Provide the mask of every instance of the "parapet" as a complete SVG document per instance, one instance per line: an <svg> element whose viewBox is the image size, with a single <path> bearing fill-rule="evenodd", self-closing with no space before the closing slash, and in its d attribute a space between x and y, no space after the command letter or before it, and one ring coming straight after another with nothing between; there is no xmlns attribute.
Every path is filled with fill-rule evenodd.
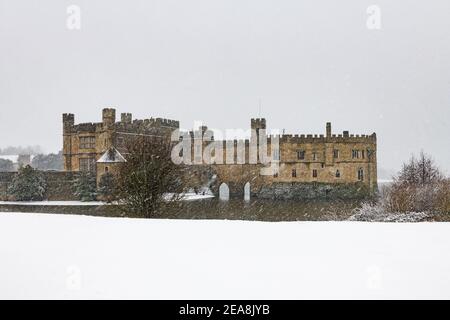
<svg viewBox="0 0 450 320"><path fill-rule="evenodd" d="M132 114L130 113L122 113L121 116L121 122L124 123L131 123L132 121Z"/></svg>
<svg viewBox="0 0 450 320"><path fill-rule="evenodd" d="M251 118L251 129L266 129L266 119L264 118Z"/></svg>
<svg viewBox="0 0 450 320"><path fill-rule="evenodd" d="M74 125L75 119L75 118L74 114L70 113L64 113L63 116L63 123L68 124Z"/></svg>

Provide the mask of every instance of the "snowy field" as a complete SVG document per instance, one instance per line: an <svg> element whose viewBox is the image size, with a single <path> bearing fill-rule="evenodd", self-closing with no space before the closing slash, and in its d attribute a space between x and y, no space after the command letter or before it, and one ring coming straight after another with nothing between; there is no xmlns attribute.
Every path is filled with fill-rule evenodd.
<svg viewBox="0 0 450 320"><path fill-rule="evenodd" d="M222 299L376 298L450 298L450 223L417 223L413 224L342 222L297 222L275 223L227 221L146 220L136 219L17 213L0 213L0 298L75 298Z"/></svg>
<svg viewBox="0 0 450 320"><path fill-rule="evenodd" d="M0 205L8 205L31 206L93 206L108 205L107 203L98 201L91 201L87 202L77 201L0 201ZM187 193L183 194L181 200L189 201L196 200L206 199L210 198L214 198L214 196L210 194L204 194Z"/></svg>

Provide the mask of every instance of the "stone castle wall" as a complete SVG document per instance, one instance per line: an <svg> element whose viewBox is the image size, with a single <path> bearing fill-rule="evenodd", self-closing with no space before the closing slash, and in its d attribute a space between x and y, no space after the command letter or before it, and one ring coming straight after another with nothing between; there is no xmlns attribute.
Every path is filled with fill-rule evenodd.
<svg viewBox="0 0 450 320"><path fill-rule="evenodd" d="M75 124L75 116L72 114L63 114L63 147L64 167L65 171L80 171L80 159L95 159L96 162L107 150L113 146L119 146L130 137L134 137L138 135L161 136L170 136L172 131L179 128L179 121L160 118L154 118L139 120L133 120L131 113L122 113L120 121L116 121L116 110L108 107L102 110L102 122L96 123L87 123ZM81 139L91 137L95 140L94 145L82 149Z"/></svg>
<svg viewBox="0 0 450 320"><path fill-rule="evenodd" d="M279 152L280 166L277 174L260 175L261 164L250 164L250 140L216 141L206 141L202 139L204 132L212 137L212 133L205 125L187 135L194 139L191 150L191 158L195 165L187 171L191 176L191 182L198 181L197 185L210 184L216 194L222 182L228 185L231 194L242 195L244 184L249 183L251 192L254 196L266 197L271 193L275 196L282 193L288 197L288 188L298 197L310 198L310 195L351 195L341 191L345 189L351 190L358 198L362 191L371 194L377 190L377 141L376 134L366 135L355 135L345 131L340 134L332 134L331 123L327 123L325 134L311 134L268 136L267 156L273 159L271 152L271 142L278 137L280 147ZM66 171L80 172L80 159L87 158L97 161L107 150L113 146L122 152L122 146L126 140L138 135L161 136L168 136L179 127L179 121L158 118L133 121L131 113L123 113L119 122L116 122L115 110L108 108L103 110L102 123L93 123L75 124L74 114L63 114L64 134L64 146L63 151ZM209 164L196 161L194 152L198 146L198 140L203 152L209 147L209 151L214 150L213 144L223 144L222 164ZM250 127L258 135L267 129L266 120L262 118L251 119ZM80 141L85 137L93 137L96 143L89 149L81 148ZM109 164L96 164L97 177L113 167ZM211 175L206 179L204 172L214 172L214 182L209 182ZM245 146L243 156L237 154L237 145ZM298 157L299 150L305 153L304 160ZM351 156L355 150L361 153L358 157ZM363 179L359 178L359 171L363 172ZM337 149L339 156L334 156ZM220 158L214 154L213 158ZM228 149L231 144L234 148Z"/></svg>
<svg viewBox="0 0 450 320"><path fill-rule="evenodd" d="M73 181L78 177L78 173L74 172L41 171L43 175L47 182L46 200L53 201L73 201L80 200L74 196ZM0 172L0 201L12 200L8 195L7 190L17 172Z"/></svg>

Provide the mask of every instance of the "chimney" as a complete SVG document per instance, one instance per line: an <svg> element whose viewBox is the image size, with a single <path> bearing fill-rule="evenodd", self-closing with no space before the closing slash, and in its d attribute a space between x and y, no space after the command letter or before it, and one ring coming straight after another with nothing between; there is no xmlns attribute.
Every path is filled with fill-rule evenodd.
<svg viewBox="0 0 450 320"><path fill-rule="evenodd" d="M331 122L327 122L326 125L326 137L329 138L331 137Z"/></svg>

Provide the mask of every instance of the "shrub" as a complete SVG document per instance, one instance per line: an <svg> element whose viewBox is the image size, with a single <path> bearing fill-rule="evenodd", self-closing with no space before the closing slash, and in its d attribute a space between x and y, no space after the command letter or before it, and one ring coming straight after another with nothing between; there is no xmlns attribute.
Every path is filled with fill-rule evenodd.
<svg viewBox="0 0 450 320"><path fill-rule="evenodd" d="M0 159L0 172L10 172L14 171L14 164L11 160L5 159Z"/></svg>
<svg viewBox="0 0 450 320"><path fill-rule="evenodd" d="M99 182L98 195L100 195L106 202L110 203L116 199L116 181L115 177L111 172L110 174L109 172L102 175Z"/></svg>
<svg viewBox="0 0 450 320"><path fill-rule="evenodd" d="M89 172L82 172L76 180L75 179L74 186L75 191L74 193L81 201L85 202L92 201L96 200L97 193L96 176Z"/></svg>
<svg viewBox="0 0 450 320"><path fill-rule="evenodd" d="M13 179L11 184L8 189L8 193L17 201L43 201L46 191L47 185L45 180L41 173L29 166L24 167L20 168L18 173Z"/></svg>
<svg viewBox="0 0 450 320"><path fill-rule="evenodd" d="M392 185L385 191L383 200L386 210L393 212L443 212L440 210L445 210L446 203L449 201L448 196L448 184L444 182L443 175L435 164L431 157L422 152L417 160L413 155L408 163L403 165L402 169Z"/></svg>
<svg viewBox="0 0 450 320"><path fill-rule="evenodd" d="M438 189L436 196L436 207L438 211L439 212L446 213L450 213L450 180L446 180L442 181L439 186Z"/></svg>

